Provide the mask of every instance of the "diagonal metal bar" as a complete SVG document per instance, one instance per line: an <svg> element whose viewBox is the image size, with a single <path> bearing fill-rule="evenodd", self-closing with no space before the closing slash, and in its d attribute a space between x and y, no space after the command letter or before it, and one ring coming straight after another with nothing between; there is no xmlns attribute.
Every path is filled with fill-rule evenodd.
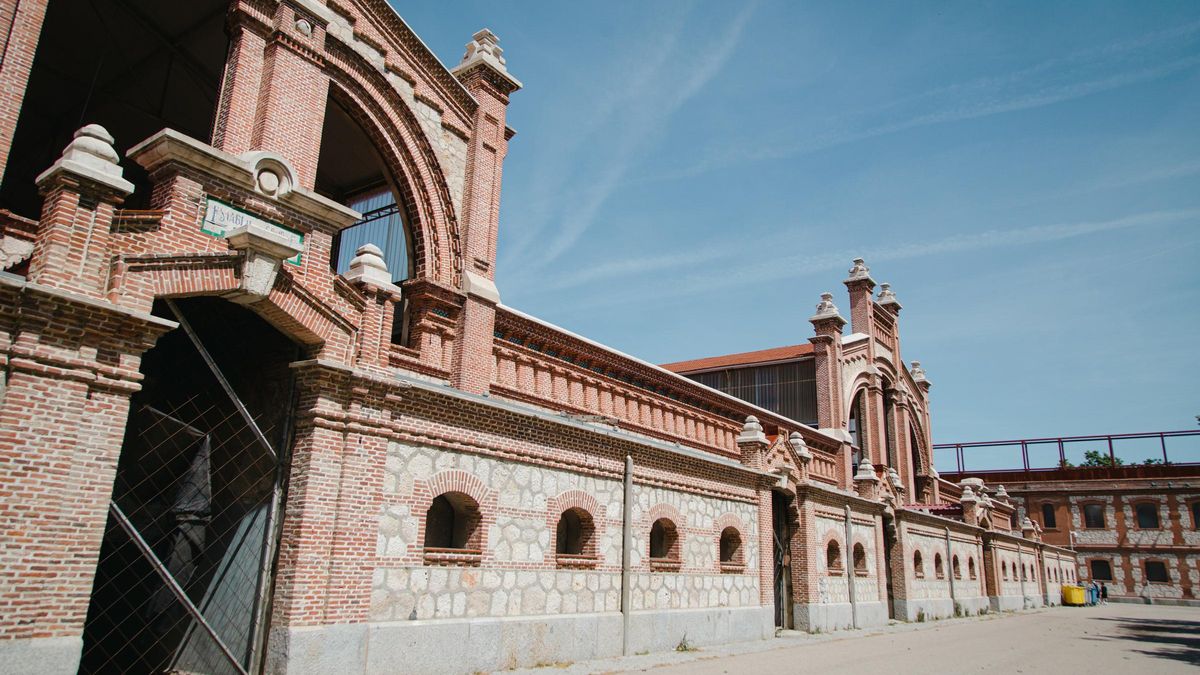
<svg viewBox="0 0 1200 675"><path fill-rule="evenodd" d="M279 458L270 443L231 386L183 314L172 299L166 299L166 303L211 371L258 441L268 455L277 462Z"/></svg>
<svg viewBox="0 0 1200 675"><path fill-rule="evenodd" d="M120 508L115 501L110 501L110 513L130 538L171 592L191 616L206 632L237 672L243 675L248 675L246 670L203 616L199 610L176 581L171 574Z"/></svg>

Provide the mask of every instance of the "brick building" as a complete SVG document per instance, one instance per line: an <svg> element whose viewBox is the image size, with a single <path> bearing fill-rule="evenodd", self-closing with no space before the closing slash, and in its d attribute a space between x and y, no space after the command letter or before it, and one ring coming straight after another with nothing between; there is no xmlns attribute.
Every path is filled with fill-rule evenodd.
<svg viewBox="0 0 1200 675"><path fill-rule="evenodd" d="M384 0L199 0L195 2L23 0L0 4L4 46L0 72L0 504L0 662L15 672L381 672L464 672L771 636L776 627L829 630L1055 602L1042 567L1073 569L1073 554L1020 527L1013 505L979 485L948 483L931 468L927 379L900 359L899 304L886 286L880 296L862 260L847 279L852 335L827 293L812 318L812 419L797 420L600 345L504 305L494 281L502 164L513 131L504 123L509 97L519 89L493 33L480 30L454 68L445 68Z"/></svg>
<svg viewBox="0 0 1200 675"><path fill-rule="evenodd" d="M1200 467L1193 465L1116 466L1112 467L969 472L957 473L951 477L970 476L997 485L1004 484L1016 505L1018 518L1028 517L1036 526L1044 541L1077 551L1077 577L1086 582L1094 580L1107 585L1111 599L1124 601L1200 605Z"/></svg>

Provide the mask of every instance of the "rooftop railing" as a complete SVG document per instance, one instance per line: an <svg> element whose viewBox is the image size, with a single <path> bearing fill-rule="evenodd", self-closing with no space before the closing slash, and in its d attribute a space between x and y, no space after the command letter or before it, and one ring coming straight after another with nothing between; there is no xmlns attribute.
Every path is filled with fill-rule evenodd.
<svg viewBox="0 0 1200 675"><path fill-rule="evenodd" d="M1025 472L1075 468L1102 468L1178 466L1200 466L1200 429L1122 434L1058 437L934 444L935 458L945 456L946 451L953 451L955 471L959 473Z"/></svg>

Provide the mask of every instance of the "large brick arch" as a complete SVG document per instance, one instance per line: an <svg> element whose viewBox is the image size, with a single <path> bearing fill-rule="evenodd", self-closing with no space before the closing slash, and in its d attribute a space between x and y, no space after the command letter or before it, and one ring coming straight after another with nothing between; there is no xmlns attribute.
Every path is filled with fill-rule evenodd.
<svg viewBox="0 0 1200 675"><path fill-rule="evenodd" d="M430 142L412 111L388 81L360 55L336 40L328 40L325 71L330 79L329 95L347 110L372 141L401 192L400 202L405 211L413 239L414 261L413 277L431 279L456 287L460 284L461 264L461 242L457 219L446 178Z"/></svg>

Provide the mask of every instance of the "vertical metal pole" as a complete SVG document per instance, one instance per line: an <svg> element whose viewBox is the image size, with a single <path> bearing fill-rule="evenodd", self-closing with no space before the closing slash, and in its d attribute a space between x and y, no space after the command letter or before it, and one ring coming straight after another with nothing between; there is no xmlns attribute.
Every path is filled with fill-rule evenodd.
<svg viewBox="0 0 1200 675"><path fill-rule="evenodd" d="M955 583L955 572L958 570L954 564L954 557L952 551L952 545L950 528L944 527L947 556L947 563L950 567L949 574L948 573L950 598L952 602L952 614L957 615L957 607Z"/></svg>
<svg viewBox="0 0 1200 675"><path fill-rule="evenodd" d="M1059 466L1060 468L1064 467L1066 463L1065 450L1063 441L1060 437L1057 442L1060 461Z"/></svg>
<svg viewBox="0 0 1200 675"><path fill-rule="evenodd" d="M632 547L633 463L631 455L626 455L624 471L624 488L622 518L623 541L622 548L621 594L622 628L622 655L630 655L631 595L631 559Z"/></svg>
<svg viewBox="0 0 1200 675"><path fill-rule="evenodd" d="M1027 444L1024 440L1021 443L1021 450L1024 470L1027 474L1030 469Z"/></svg>
<svg viewBox="0 0 1200 675"><path fill-rule="evenodd" d="M1114 449L1113 444L1113 440L1110 435L1107 439L1109 451L1110 461L1110 467L1115 467L1116 465Z"/></svg>
<svg viewBox="0 0 1200 675"><path fill-rule="evenodd" d="M856 630L859 626L855 588L855 574L852 557L853 544L852 535L852 513L850 507L847 503L844 507L845 527L845 568L847 576L848 588L848 593L852 611L852 626Z"/></svg>
<svg viewBox="0 0 1200 675"><path fill-rule="evenodd" d="M964 470L964 464L963 449L961 444L956 444L956 455L958 470L961 474Z"/></svg>
<svg viewBox="0 0 1200 675"><path fill-rule="evenodd" d="M1168 457L1164 434L1160 432L1159 435L1163 458L1164 465L1168 462ZM1194 526L1197 524L1193 524Z"/></svg>

